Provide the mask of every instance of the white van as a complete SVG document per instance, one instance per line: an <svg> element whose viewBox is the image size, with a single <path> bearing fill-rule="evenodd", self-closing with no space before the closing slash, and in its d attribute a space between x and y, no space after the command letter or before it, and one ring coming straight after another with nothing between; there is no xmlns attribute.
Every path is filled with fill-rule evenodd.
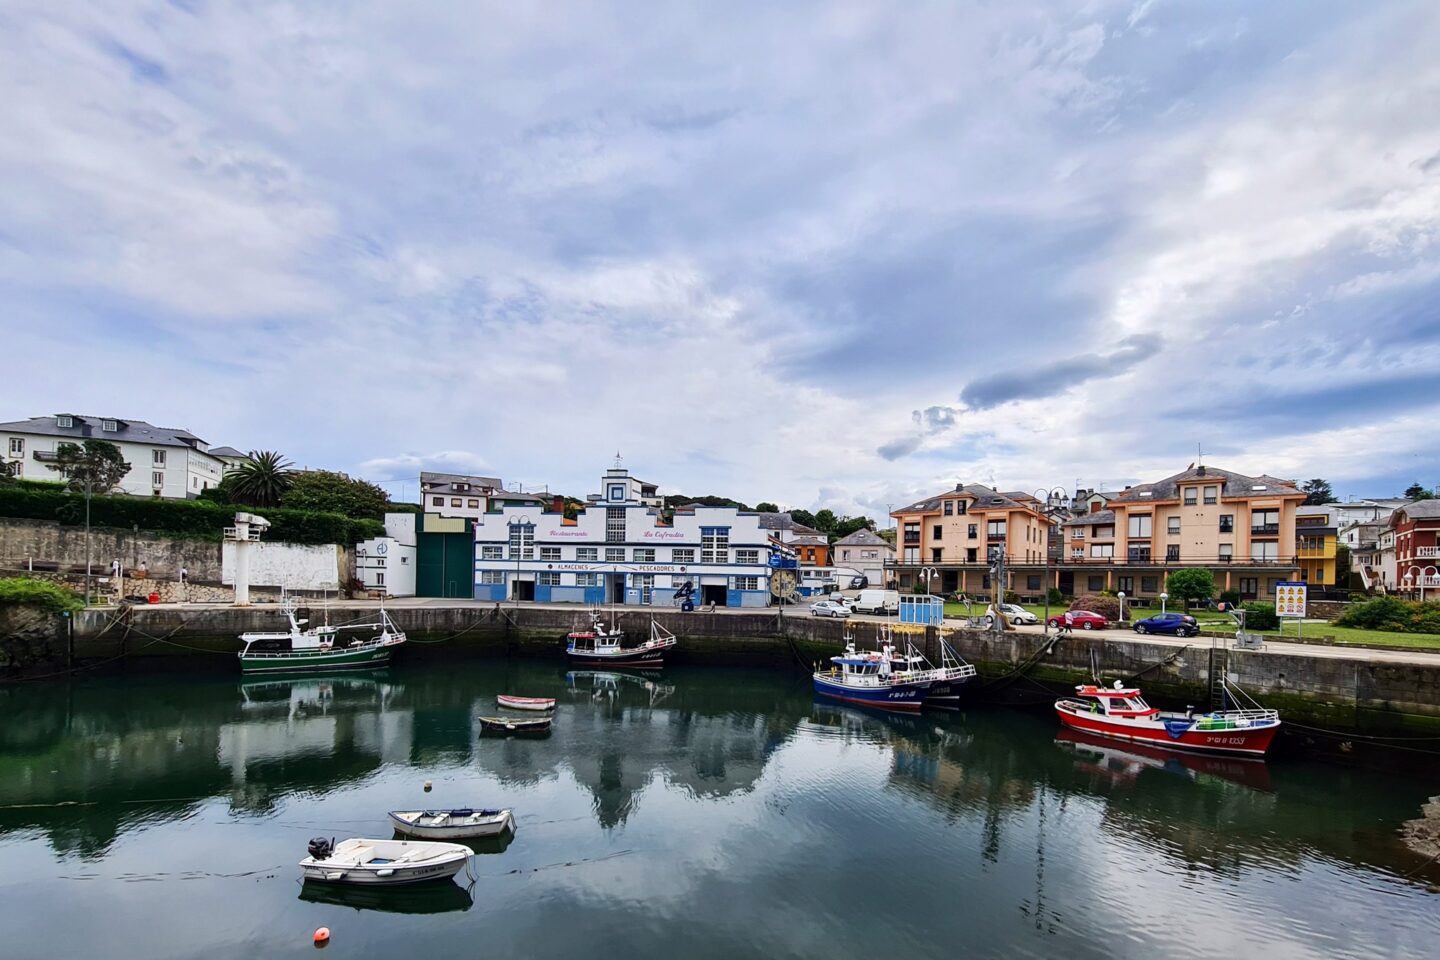
<svg viewBox="0 0 1440 960"><path fill-rule="evenodd" d="M855 612L889 615L898 614L899 606L899 592L894 590L864 589L859 592L854 603Z"/></svg>

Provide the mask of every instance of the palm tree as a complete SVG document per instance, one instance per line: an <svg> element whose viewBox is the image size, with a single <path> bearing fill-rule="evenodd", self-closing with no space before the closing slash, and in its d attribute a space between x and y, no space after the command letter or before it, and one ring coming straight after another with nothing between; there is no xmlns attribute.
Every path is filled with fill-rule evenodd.
<svg viewBox="0 0 1440 960"><path fill-rule="evenodd" d="M293 482L292 463L275 451L251 451L246 460L234 470L232 485L232 497L235 502L261 508L276 506Z"/></svg>

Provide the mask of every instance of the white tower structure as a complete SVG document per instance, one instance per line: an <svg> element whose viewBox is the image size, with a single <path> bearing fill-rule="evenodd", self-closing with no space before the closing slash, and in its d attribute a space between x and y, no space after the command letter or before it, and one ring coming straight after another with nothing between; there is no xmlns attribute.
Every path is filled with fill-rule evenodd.
<svg viewBox="0 0 1440 960"><path fill-rule="evenodd" d="M270 523L262 517L244 512L237 512L234 517L235 526L225 528L224 534L225 540L235 543L235 563L233 583L235 606L249 606L250 557L252 545L259 542L263 531L269 528Z"/></svg>

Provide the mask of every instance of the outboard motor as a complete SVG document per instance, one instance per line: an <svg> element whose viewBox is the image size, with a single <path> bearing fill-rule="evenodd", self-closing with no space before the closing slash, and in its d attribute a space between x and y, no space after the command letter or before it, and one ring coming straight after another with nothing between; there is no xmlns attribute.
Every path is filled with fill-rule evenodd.
<svg viewBox="0 0 1440 960"><path fill-rule="evenodd" d="M309 840L308 851L311 857L317 860L321 860L328 859L334 848L333 838L329 839L321 837Z"/></svg>

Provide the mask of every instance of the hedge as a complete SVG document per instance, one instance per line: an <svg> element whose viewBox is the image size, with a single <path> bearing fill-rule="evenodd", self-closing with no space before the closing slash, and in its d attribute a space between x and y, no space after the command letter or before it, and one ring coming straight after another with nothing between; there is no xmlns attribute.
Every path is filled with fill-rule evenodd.
<svg viewBox="0 0 1440 960"><path fill-rule="evenodd" d="M1402 633L1440 633L1440 603L1409 601L1391 596L1379 596L1371 599L1350 604L1335 622L1341 626Z"/></svg>
<svg viewBox="0 0 1440 960"><path fill-rule="evenodd" d="M51 582L26 578L0 578L0 609L16 606L28 606L54 613L78 610L84 607L83 599L75 592L65 587Z"/></svg>
<svg viewBox="0 0 1440 960"><path fill-rule="evenodd" d="M1241 609L1245 611L1245 626L1247 630L1277 630L1281 626L1274 604L1260 601L1247 601L1241 604Z"/></svg>
<svg viewBox="0 0 1440 960"><path fill-rule="evenodd" d="M121 495L93 496L90 510L91 526L130 529L136 526L147 533L211 541L222 540L224 527L233 525L234 507L193 500L168 500ZM382 522L349 518L337 514L275 508L255 511L272 523L263 539L278 542L351 545L359 541L385 534ZM30 486L0 485L0 517L58 522L67 525L84 525L85 503L83 495L58 489L37 489Z"/></svg>

